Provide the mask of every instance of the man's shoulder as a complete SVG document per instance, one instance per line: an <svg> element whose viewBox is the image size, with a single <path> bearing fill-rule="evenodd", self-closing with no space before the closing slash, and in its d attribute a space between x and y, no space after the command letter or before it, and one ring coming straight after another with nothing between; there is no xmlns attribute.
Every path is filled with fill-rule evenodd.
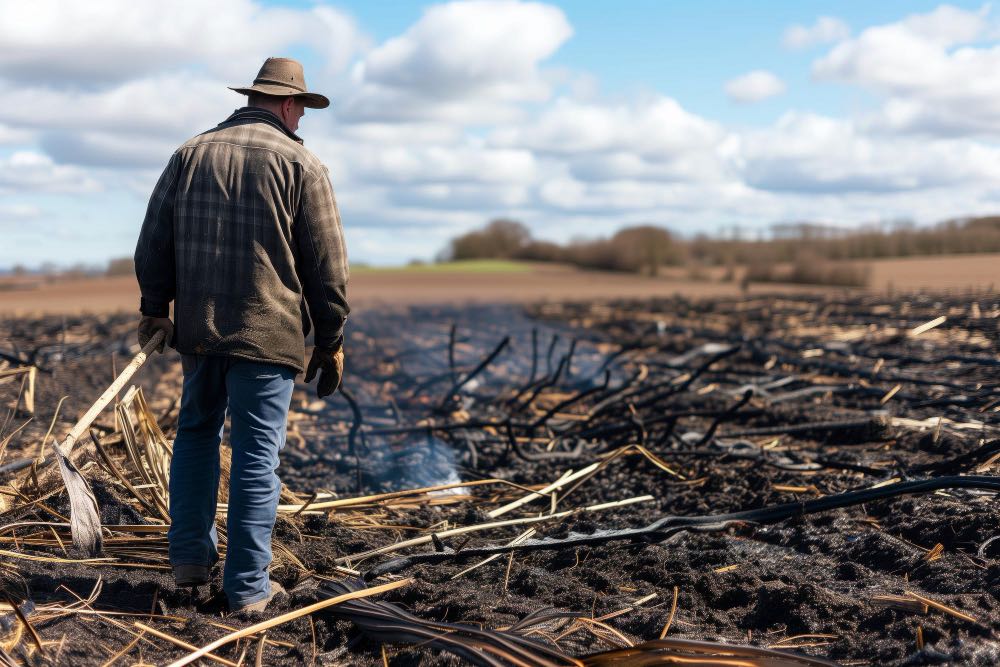
<svg viewBox="0 0 1000 667"><path fill-rule="evenodd" d="M224 123L192 137L178 148L176 152L181 153L216 144L228 145L238 150L253 151L258 150L267 151L285 160L301 164L307 171L322 170L324 166L317 156L300 143L294 140L281 130L266 123L255 122L247 123Z"/></svg>

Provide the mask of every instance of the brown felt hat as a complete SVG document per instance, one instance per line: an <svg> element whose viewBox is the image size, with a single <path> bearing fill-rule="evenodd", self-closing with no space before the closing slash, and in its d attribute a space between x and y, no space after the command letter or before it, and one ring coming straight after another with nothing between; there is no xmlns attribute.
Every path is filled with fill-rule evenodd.
<svg viewBox="0 0 1000 667"><path fill-rule="evenodd" d="M302 99L305 106L310 108L321 109L329 107L329 98L317 93L308 92L304 77L302 64L295 60L288 58L272 57L265 61L252 85L248 87L229 87L233 91L246 95L257 93L276 96L292 96Z"/></svg>

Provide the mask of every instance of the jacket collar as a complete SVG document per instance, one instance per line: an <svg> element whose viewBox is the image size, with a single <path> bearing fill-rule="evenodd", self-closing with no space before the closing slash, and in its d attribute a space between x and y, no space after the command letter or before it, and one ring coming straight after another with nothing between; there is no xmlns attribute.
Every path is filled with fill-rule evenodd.
<svg viewBox="0 0 1000 667"><path fill-rule="evenodd" d="M304 143L300 137L286 127L279 117L273 113L265 109L256 107L243 107L234 111L223 123L224 124L243 122L262 122L272 126L280 130L290 138L300 144Z"/></svg>

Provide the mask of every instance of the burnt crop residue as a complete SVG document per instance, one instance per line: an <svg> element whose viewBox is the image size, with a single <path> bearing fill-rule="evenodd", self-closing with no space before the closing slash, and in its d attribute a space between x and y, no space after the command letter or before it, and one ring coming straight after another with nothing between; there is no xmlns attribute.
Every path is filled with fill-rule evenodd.
<svg viewBox="0 0 1000 667"><path fill-rule="evenodd" d="M170 664L211 643L213 662L276 664L539 665L685 664L806 665L996 664L1000 659L998 465L1000 461L1000 304L993 293L776 296L726 299L551 303L523 308L483 305L375 309L360 314L348 323L343 390L321 402L305 384L296 386L280 473L284 483L271 574L288 590L262 616L226 616L220 574L195 591L175 587L166 568L164 467L176 424L180 366L175 354L155 357L74 451L74 461L93 486L105 530L101 558L85 559L71 547L66 494L42 440L64 434L135 349L131 316L17 319L0 322L1 483L0 562L4 568L3 651L13 664ZM226 488L220 491L219 522L225 527Z"/></svg>

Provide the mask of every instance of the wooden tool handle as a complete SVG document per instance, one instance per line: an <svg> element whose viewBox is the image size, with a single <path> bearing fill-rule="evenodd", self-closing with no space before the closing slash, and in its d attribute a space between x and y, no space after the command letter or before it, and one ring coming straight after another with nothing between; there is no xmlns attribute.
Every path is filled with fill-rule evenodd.
<svg viewBox="0 0 1000 667"><path fill-rule="evenodd" d="M166 333L162 330L157 330L142 349L122 371L107 389L76 424L62 442L60 446L64 455L68 455L77 440L89 427L94 420L120 391L136 372L146 361L150 353L163 341Z"/></svg>

